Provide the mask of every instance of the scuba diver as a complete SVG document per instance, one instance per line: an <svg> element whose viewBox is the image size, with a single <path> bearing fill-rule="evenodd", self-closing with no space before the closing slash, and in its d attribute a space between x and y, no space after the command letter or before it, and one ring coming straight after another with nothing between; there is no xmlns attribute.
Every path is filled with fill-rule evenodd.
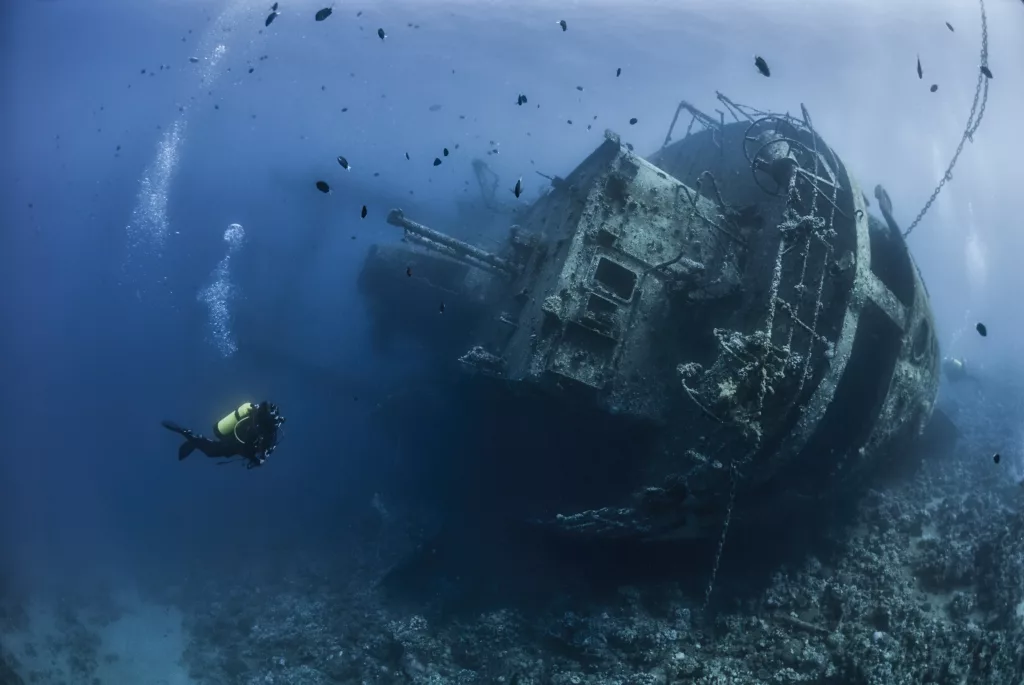
<svg viewBox="0 0 1024 685"><path fill-rule="evenodd" d="M178 449L178 460L183 460L197 449L210 458L244 457L247 469L261 466L275 449L279 441L279 428L285 421L275 404L265 401L257 404L245 403L213 425L216 439L207 438L169 421L160 422L165 428L183 436L186 440Z"/></svg>
<svg viewBox="0 0 1024 685"><path fill-rule="evenodd" d="M942 361L942 368L948 380L952 383L958 383L965 380L969 380L977 382L975 377L968 372L965 360L953 357L945 357Z"/></svg>

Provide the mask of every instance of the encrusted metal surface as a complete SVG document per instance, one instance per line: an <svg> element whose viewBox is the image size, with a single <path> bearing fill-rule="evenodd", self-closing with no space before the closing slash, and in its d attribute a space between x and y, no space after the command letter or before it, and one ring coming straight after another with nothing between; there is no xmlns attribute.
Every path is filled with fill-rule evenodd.
<svg viewBox="0 0 1024 685"><path fill-rule="evenodd" d="M706 534L724 507L727 522L737 500L826 496L833 486L854 480L922 431L932 412L938 381L938 349L926 291L898 230L868 215L863 192L816 130L806 109L799 118L761 112L718 96L734 121L712 117L683 102L676 115L692 115L686 135L645 159L623 146L614 133L567 177L553 179L552 188L521 217L505 246L493 255L456 243L395 213L393 223L453 253L448 256L492 271L481 299L488 314L481 317L461 361L491 377L541 390L568 404L588 403L617 421L646 423L661 436L659 448L633 456L640 486L598 510L550 512L549 525L579 534L657 538Z"/></svg>

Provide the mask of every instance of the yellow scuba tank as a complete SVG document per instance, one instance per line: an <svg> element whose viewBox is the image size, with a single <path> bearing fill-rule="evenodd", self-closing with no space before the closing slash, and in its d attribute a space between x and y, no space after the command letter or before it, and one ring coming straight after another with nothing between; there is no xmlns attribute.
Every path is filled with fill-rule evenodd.
<svg viewBox="0 0 1024 685"><path fill-rule="evenodd" d="M237 440L238 438L236 430L239 424L248 418L253 408L251 403L246 402L217 422L215 426L215 433L220 438L225 438L233 435Z"/></svg>

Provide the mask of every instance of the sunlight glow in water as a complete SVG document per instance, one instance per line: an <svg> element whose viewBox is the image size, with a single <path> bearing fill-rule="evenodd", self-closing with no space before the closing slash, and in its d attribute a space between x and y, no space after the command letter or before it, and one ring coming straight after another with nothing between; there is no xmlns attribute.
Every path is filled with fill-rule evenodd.
<svg viewBox="0 0 1024 685"><path fill-rule="evenodd" d="M224 239L228 244L228 252L213 271L211 275L211 283L199 292L197 299L206 305L209 311L209 333L212 343L223 357L229 357L237 351L237 346L231 327L231 315L230 304L239 294L239 288L231 282L230 262L232 257L240 248L244 241L244 229L240 224L232 223L224 233Z"/></svg>

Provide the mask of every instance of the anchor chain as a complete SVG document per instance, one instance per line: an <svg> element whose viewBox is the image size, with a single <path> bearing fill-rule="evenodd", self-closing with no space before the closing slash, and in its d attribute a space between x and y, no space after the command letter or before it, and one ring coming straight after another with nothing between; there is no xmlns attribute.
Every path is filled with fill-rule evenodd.
<svg viewBox="0 0 1024 685"><path fill-rule="evenodd" d="M988 93L988 77L979 69L978 79L970 114L963 135L944 175L919 213L903 234L904 238L908 237L929 210L945 185L952 177L952 172L967 141L973 141L973 136L979 127L985 111ZM981 10L982 40L980 67L987 67L988 59L988 43L987 20L985 9L984 0L979 0Z"/></svg>

